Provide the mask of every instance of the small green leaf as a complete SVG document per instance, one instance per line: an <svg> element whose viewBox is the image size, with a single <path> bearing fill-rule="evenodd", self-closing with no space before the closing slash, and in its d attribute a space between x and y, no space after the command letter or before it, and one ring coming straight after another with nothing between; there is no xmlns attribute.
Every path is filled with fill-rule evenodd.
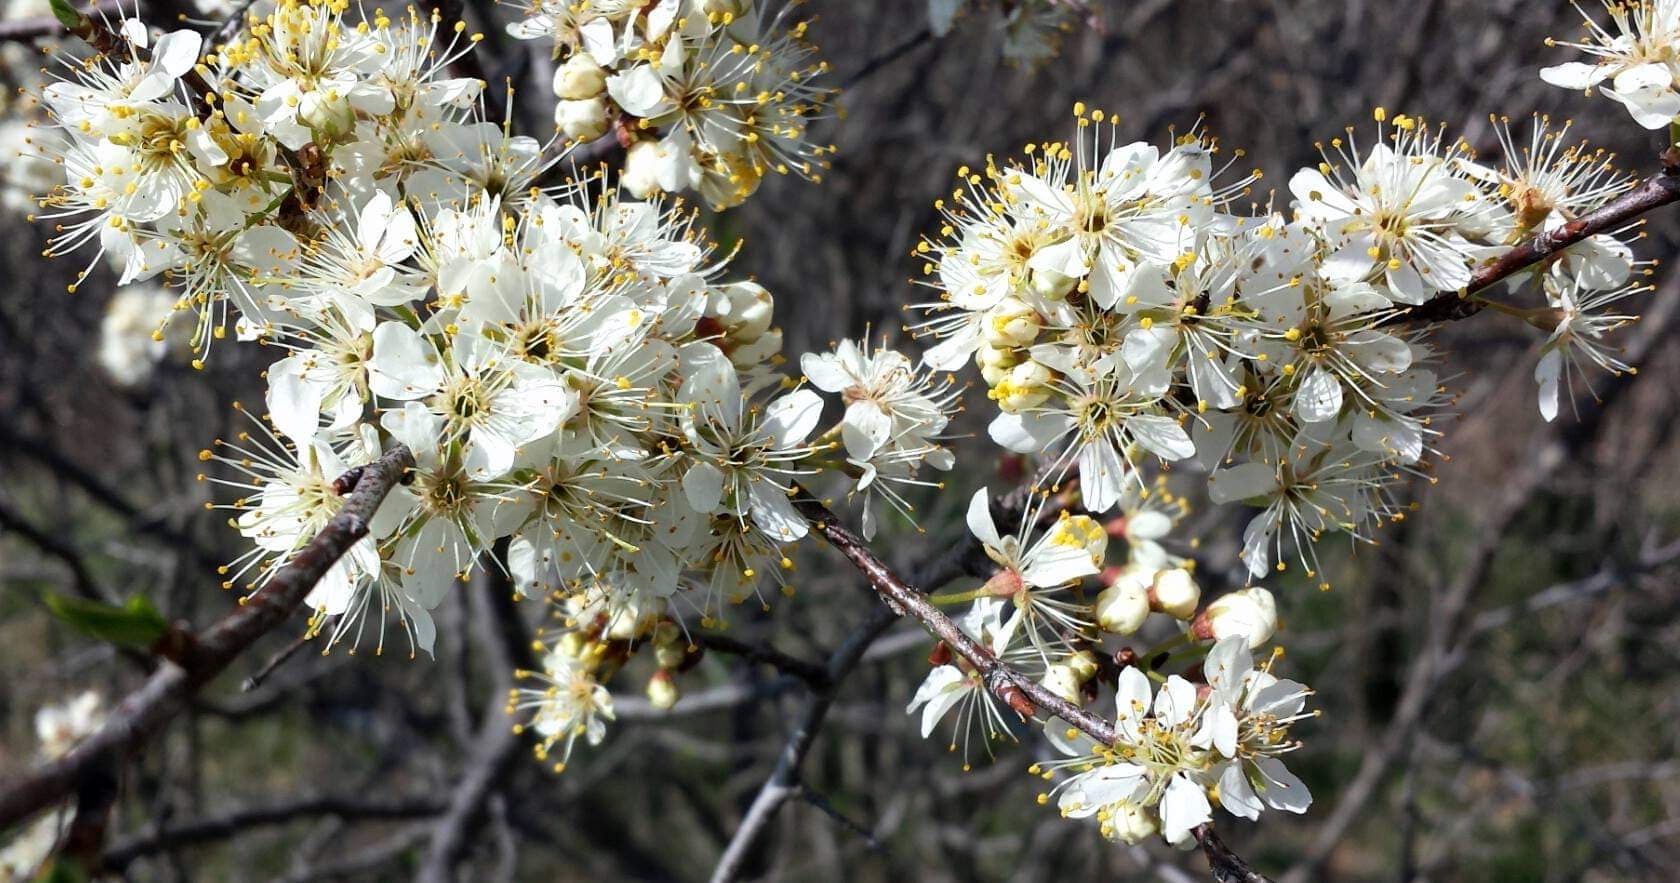
<svg viewBox="0 0 1680 883"><path fill-rule="evenodd" d="M75 862L58 856L41 868L35 878L35 883L85 883L89 878L86 872Z"/></svg>
<svg viewBox="0 0 1680 883"><path fill-rule="evenodd" d="M68 0L50 0L50 7L56 19L68 29L75 30L82 25L83 18L82 14L72 6Z"/></svg>
<svg viewBox="0 0 1680 883"><path fill-rule="evenodd" d="M47 606L62 621L93 637L119 646L139 648L148 648L168 631L168 623L145 595L134 595L121 607L100 602L50 593L45 599Z"/></svg>

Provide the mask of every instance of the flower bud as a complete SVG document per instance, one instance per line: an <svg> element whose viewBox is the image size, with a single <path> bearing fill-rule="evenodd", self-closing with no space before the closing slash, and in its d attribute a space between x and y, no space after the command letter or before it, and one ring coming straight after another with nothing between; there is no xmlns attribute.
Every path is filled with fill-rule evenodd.
<svg viewBox="0 0 1680 883"><path fill-rule="evenodd" d="M1062 662L1075 674L1079 683L1083 684L1087 682L1098 673L1099 665L1096 655L1090 650L1080 650Z"/></svg>
<svg viewBox="0 0 1680 883"><path fill-rule="evenodd" d="M731 339L746 343L754 342L770 328L773 311L773 300L767 291L755 282L746 281L726 285L722 289L729 301L729 315L723 317Z"/></svg>
<svg viewBox="0 0 1680 883"><path fill-rule="evenodd" d="M655 646L655 659L658 666L662 669L677 669L684 663L686 655L686 647L680 643L662 643Z"/></svg>
<svg viewBox="0 0 1680 883"><path fill-rule="evenodd" d="M1189 571L1183 567L1163 570L1156 574L1150 594L1152 608L1181 620L1188 620L1194 616L1200 599L1200 589Z"/></svg>
<svg viewBox="0 0 1680 883"><path fill-rule="evenodd" d="M297 115L300 122L309 127L316 133L330 140L350 132L355 123L355 114L347 96L314 90L304 94L299 102Z"/></svg>
<svg viewBox="0 0 1680 883"><path fill-rule="evenodd" d="M1129 635L1136 632L1146 620L1150 613L1149 589L1152 573L1145 569L1134 565L1122 569L1117 575L1113 584L1099 593L1096 599L1096 611L1098 623L1103 630L1121 635Z"/></svg>
<svg viewBox="0 0 1680 883"><path fill-rule="evenodd" d="M1215 600L1192 622L1192 634L1200 640L1219 640L1234 636L1245 636L1250 648L1256 648L1270 640L1277 627L1277 616L1274 598L1268 590L1257 586L1227 594Z"/></svg>
<svg viewBox="0 0 1680 883"><path fill-rule="evenodd" d="M648 700L653 707L660 710L667 710L674 706L679 698L679 692L674 680L668 671L661 670L654 673L647 684L646 693Z"/></svg>
<svg viewBox="0 0 1680 883"><path fill-rule="evenodd" d="M1000 410L1008 413L1018 413L1046 402L1051 394L1048 384L1052 377L1050 369L1034 361L1026 361L1012 368L1007 376L989 391L988 396L996 401Z"/></svg>
<svg viewBox="0 0 1680 883"><path fill-rule="evenodd" d="M996 347L1024 347L1030 345L1037 337L1040 327L1039 317L1034 309L1015 297L1006 297L986 313L984 328L986 342Z"/></svg>
<svg viewBox="0 0 1680 883"><path fill-rule="evenodd" d="M1054 270L1039 269L1032 271L1029 283L1034 293L1047 300L1056 301L1064 299L1074 288L1077 279Z"/></svg>
<svg viewBox="0 0 1680 883"><path fill-rule="evenodd" d="M555 122L565 136L572 139L585 140L592 140L606 133L609 127L609 123L606 104L604 100L598 97L580 100L562 100L557 103L555 113Z"/></svg>
<svg viewBox="0 0 1680 883"><path fill-rule="evenodd" d="M567 61L556 69L553 81L553 93L561 99L576 100L596 98L605 91L606 72L585 52L580 51L574 53Z"/></svg>
<svg viewBox="0 0 1680 883"><path fill-rule="evenodd" d="M1052 693L1070 703L1077 704L1081 701L1081 681L1072 667L1062 661L1049 666L1040 682L1044 686Z"/></svg>
<svg viewBox="0 0 1680 883"><path fill-rule="evenodd" d="M658 142L645 140L636 142L628 148L619 180L627 192L638 199L646 199L661 191L658 180L663 158Z"/></svg>
<svg viewBox="0 0 1680 883"><path fill-rule="evenodd" d="M1132 844L1140 843L1156 833L1157 825L1152 815L1137 804L1130 801L1118 801L1105 808L1099 815L1101 822L1101 832L1106 839Z"/></svg>

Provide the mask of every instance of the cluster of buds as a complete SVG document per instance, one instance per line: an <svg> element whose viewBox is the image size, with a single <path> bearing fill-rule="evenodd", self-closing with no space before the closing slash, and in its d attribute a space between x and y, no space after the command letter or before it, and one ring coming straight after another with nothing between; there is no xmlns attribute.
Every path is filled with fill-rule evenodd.
<svg viewBox="0 0 1680 883"><path fill-rule="evenodd" d="M557 65L553 81L556 125L568 139L594 140L615 128L628 151L623 168L624 186L638 197L693 190L718 209L736 205L755 191L766 173L795 174L818 181L833 149L813 142L808 127L825 112L833 91L814 82L827 68L804 37L808 22L786 22L793 3L767 15L754 0L661 0L653 4L579 3L569 0L530 0L522 20L509 26L509 33L520 39L552 41Z"/></svg>

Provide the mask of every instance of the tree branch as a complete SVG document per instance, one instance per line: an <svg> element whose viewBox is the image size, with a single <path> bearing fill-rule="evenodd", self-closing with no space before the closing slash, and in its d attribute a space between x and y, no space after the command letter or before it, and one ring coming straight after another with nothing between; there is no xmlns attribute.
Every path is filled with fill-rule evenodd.
<svg viewBox="0 0 1680 883"><path fill-rule="evenodd" d="M825 666L792 656L769 644L754 644L713 632L699 632L693 635L692 641L695 646L709 650L738 656L768 665L784 673L798 678L814 688L821 689L828 685L828 674Z"/></svg>
<svg viewBox="0 0 1680 883"><path fill-rule="evenodd" d="M972 665L992 692L1023 717L1031 716L1035 706L1071 724L1103 745L1112 745L1118 735L1113 724L1058 696L1032 678L1002 663L992 652L963 631L918 589L904 582L868 548L865 542L842 526L834 514L818 500L804 494L794 501L795 506L817 532L849 559L862 574L877 594L898 615L907 615L919 621L931 633Z"/></svg>
<svg viewBox="0 0 1680 883"><path fill-rule="evenodd" d="M1551 230L1542 232L1506 252L1476 271L1462 291L1439 294L1423 303L1401 309L1381 323L1385 325L1419 322L1438 322L1464 319L1479 313L1485 305L1473 295L1590 237L1616 229L1659 207L1680 201L1680 150L1671 147L1662 154L1663 169L1621 196L1596 210Z"/></svg>
<svg viewBox="0 0 1680 883"><path fill-rule="evenodd" d="M155 853L241 835L255 827L285 824L301 818L329 817L380 820L419 818L440 814L446 805L439 799L430 797L407 798L391 801L368 800L358 796L327 795L300 798L267 804L233 808L219 813L167 827L158 826L147 832L121 840L105 852L102 865L109 872L120 873L135 860Z"/></svg>
<svg viewBox="0 0 1680 883"><path fill-rule="evenodd" d="M1243 859L1230 850L1214 830L1211 824L1204 823L1191 830L1193 835L1207 857L1214 878L1221 883L1273 883L1270 879L1256 871Z"/></svg>
<svg viewBox="0 0 1680 883"><path fill-rule="evenodd" d="M353 489L340 512L262 587L244 600L240 607L191 640L191 647L177 659L162 663L143 685L118 704L100 729L64 755L7 784L0 792L0 829L7 828L71 795L101 764L134 751L182 710L190 697L263 636L293 614L312 588L352 545L367 535L371 518L385 498L415 463L411 451L399 444L359 472Z"/></svg>

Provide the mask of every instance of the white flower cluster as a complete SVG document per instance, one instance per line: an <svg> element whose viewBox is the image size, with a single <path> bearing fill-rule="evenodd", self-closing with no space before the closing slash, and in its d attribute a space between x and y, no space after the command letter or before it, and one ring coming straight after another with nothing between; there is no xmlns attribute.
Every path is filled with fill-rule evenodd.
<svg viewBox="0 0 1680 883"><path fill-rule="evenodd" d="M1536 230L1549 229L1609 200L1627 186L1585 147L1561 148L1561 134L1537 130L1532 151L1509 157L1504 169L1489 169L1415 119L1377 113L1378 137L1369 150L1359 151L1352 132L1333 141L1325 162L1290 179L1295 215L1233 213L1232 206L1259 174L1216 186L1215 142L1192 133L1164 152L1146 143L1118 144L1116 125L1078 105L1078 138L1028 146L1026 161L959 172L961 186L937 205L945 218L940 234L917 245L927 284L940 292L915 330L938 341L924 356L930 366L951 371L972 358L999 410L989 434L1010 451L1043 456L1055 478L1076 468L1088 510L1106 512L1143 481L1143 458L1194 462L1211 470L1214 502L1246 501L1261 508L1246 532L1243 557L1253 575L1262 575L1292 541L1311 575L1317 575L1312 543L1324 533L1341 531L1361 540L1395 510L1384 489L1402 471L1416 469L1429 449L1431 417L1445 404L1425 336L1391 324L1407 308L1468 288L1479 265ZM1585 291L1626 291L1634 265L1626 245L1605 234L1578 244L1534 273L1557 303L1587 304L1580 319L1560 319L1557 348L1609 358L1597 344L1605 325Z"/></svg>
<svg viewBox="0 0 1680 883"><path fill-rule="evenodd" d="M1591 62L1569 62L1542 69L1541 78L1552 85L1589 92L1595 89L1622 104L1638 124L1650 130L1666 128L1680 116L1680 59L1673 50L1680 41L1680 3L1675 0L1603 0L1609 20L1606 25L1585 14L1585 39L1579 43L1548 39L1546 44L1568 46L1596 59Z"/></svg>
<svg viewBox="0 0 1680 883"><path fill-rule="evenodd" d="M570 625L552 640L530 719L549 744L583 733L595 741L612 706L602 682L638 647L654 647L662 666L655 686L675 701L669 673L682 661L676 618L689 611L709 626L768 582L791 594L792 547L809 529L792 502L796 483L849 475L872 530L877 498L907 509L896 488L916 482L923 463L948 470L952 456L938 441L955 409L956 390L895 351L849 342L803 360L813 385L840 398L845 417L824 429L820 393L779 372L782 342L770 293L754 282L723 280L726 262L681 204L632 199L592 178L543 188L543 145L471 117L482 83L445 75L458 50L433 47L437 21L347 20L336 5L286 1L203 59L197 34L182 30L154 40L137 20L122 23L128 57L93 61L44 97L67 142L63 183L43 202L63 224L56 251L87 243L122 256L125 280L161 274L186 290L176 308L199 312L195 344L206 353L234 310L238 335L272 348L264 414L253 428L200 453L227 470L210 478L237 490L230 521L254 546L224 570L224 588L254 588L320 531L345 503L334 480L401 441L417 460L361 539L308 595L312 630L353 644L394 617L414 651L430 651L436 633L430 611L501 542L516 590L552 602Z"/></svg>
<svg viewBox="0 0 1680 883"><path fill-rule="evenodd" d="M1169 843L1183 845L1195 827L1211 820L1210 794L1230 813L1254 820L1267 808L1304 814L1313 800L1306 787L1280 758L1301 746L1288 733L1293 723L1317 714L1302 710L1311 691L1298 683L1271 675L1271 661L1256 669L1247 639L1239 635L1215 643L1203 665L1207 683L1203 689L1178 675L1168 675L1157 692L1141 669L1127 666L1119 675L1115 699L1117 740L1105 746L1057 718L1045 724L1046 739L1064 758L1033 765L1032 772L1050 780L1060 773L1068 776L1039 799L1046 804L1053 796L1065 817L1098 819L1105 838L1134 844L1158 832Z"/></svg>
<svg viewBox="0 0 1680 883"><path fill-rule="evenodd" d="M1193 575L1193 562L1167 551L1162 542L1189 510L1160 480L1148 493L1128 491L1107 523L1065 509L1040 533L1046 499L1026 510L1014 534L1000 534L991 515L989 491L981 489L972 498L966 515L969 529L998 570L979 589L935 598L941 604L973 602L958 623L962 630L996 656L1033 675L1053 693L1077 705L1093 692L1105 638L1134 636L1153 614L1162 614L1178 624L1181 643L1241 637L1250 647L1269 642L1278 625L1275 604L1269 591L1257 586L1226 594L1201 609L1201 590ZM924 737L952 710L959 710L958 731L966 746L978 726L989 740L1008 734L1005 715L979 673L966 660L951 657L936 664L911 700L908 711L921 710ZM1126 562L1105 568L1113 539L1123 540ZM1104 588L1093 597L1077 590L1089 577L1099 577Z"/></svg>
<svg viewBox="0 0 1680 883"><path fill-rule="evenodd" d="M988 0L926 0L930 32L937 37L944 37L951 32L960 17L967 15L985 16L1003 33L1002 56L1010 63L1035 68L1059 54L1062 38L1073 29L1078 20L1073 3L1054 0L1011 0L1007 3Z"/></svg>
<svg viewBox="0 0 1680 883"><path fill-rule="evenodd" d="M650 4L605 0L530 0L520 5L526 17L507 28L516 39L552 41L557 65L553 82L556 125L568 139L592 140L615 128L628 149L623 168L623 185L637 197L694 190L716 208L734 206L752 194L769 171L819 180L834 148L813 142L809 126L825 112L833 92L815 82L828 69L805 38L807 22L786 23L792 3L769 15L753 0L663 0Z"/></svg>
<svg viewBox="0 0 1680 883"><path fill-rule="evenodd" d="M47 705L37 710L33 723L39 744L38 753L42 760L52 760L61 757L105 724L106 714L102 696L89 690L61 704ZM62 833L69 822L70 810L68 806L59 806L43 814L14 833L10 840L0 845L0 883L23 883L39 879L43 867L59 846Z"/></svg>

